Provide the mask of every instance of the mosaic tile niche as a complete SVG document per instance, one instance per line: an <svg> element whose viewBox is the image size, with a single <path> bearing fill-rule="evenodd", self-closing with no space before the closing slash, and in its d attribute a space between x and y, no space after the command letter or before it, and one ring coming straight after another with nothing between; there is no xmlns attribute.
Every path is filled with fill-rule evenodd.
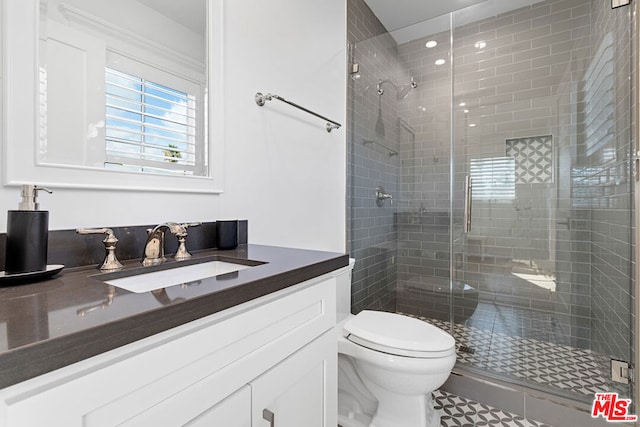
<svg viewBox="0 0 640 427"><path fill-rule="evenodd" d="M507 139L506 142L506 155L515 159L515 184L553 183L553 158L552 135L541 136Z"/></svg>

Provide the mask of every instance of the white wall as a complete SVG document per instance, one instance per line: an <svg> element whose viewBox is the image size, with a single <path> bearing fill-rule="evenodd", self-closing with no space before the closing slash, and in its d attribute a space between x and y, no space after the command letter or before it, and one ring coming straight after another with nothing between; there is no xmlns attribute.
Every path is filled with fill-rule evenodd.
<svg viewBox="0 0 640 427"><path fill-rule="evenodd" d="M234 0L225 2L225 69L225 156L228 160L225 176L226 193L222 197L222 214L227 217L248 217L251 242L344 251L345 245L346 149L346 127L327 133L324 120L311 116L277 100L269 101L263 108L256 105L254 98L256 92L271 92L344 124L346 113L346 37L345 33L346 5L343 1L287 0Z"/></svg>
<svg viewBox="0 0 640 427"><path fill-rule="evenodd" d="M241 218L249 220L249 241L255 243L339 251L345 251L346 128L326 133L323 122L276 101L259 108L252 99L256 91L273 92L297 102L341 123L345 124L346 70L345 37L346 5L340 0L315 1L311 0L226 0L225 4L224 65L225 192L221 195L131 192L127 191L54 189L54 195L41 195L41 209L50 210L50 229L68 229L84 226L128 225L158 223L166 220L185 221L197 220L210 221L222 218ZM0 231L6 231L6 210L18 208L19 188L2 186L0 190ZM23 144L31 141L9 141L10 144Z"/></svg>

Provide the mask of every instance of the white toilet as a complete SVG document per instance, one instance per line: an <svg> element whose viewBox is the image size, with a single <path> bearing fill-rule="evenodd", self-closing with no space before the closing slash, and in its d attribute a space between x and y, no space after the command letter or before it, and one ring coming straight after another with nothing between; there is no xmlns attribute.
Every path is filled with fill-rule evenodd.
<svg viewBox="0 0 640 427"><path fill-rule="evenodd" d="M351 298L351 272L356 261L351 260L349 267L345 268L337 277L338 339L339 366L338 391L338 424L343 427L440 427L440 417L434 409L431 393L442 385L449 376L456 360L455 341L452 336L440 329L423 321L394 313L365 310L356 315L350 314Z"/></svg>

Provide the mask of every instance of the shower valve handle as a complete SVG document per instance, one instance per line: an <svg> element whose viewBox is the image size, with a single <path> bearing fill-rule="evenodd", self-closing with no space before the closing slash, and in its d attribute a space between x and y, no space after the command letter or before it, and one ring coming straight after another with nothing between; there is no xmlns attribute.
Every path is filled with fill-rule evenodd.
<svg viewBox="0 0 640 427"><path fill-rule="evenodd" d="M373 195L373 196L376 200L376 202L377 206L381 207L385 205L385 200L389 199L391 205L392 203L393 205L393 199L391 194L385 192L384 187L380 186L377 186Z"/></svg>

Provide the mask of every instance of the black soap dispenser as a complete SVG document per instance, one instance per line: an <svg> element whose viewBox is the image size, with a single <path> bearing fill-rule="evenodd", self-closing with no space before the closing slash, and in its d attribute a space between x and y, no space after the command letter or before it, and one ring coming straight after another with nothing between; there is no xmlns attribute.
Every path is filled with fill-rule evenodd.
<svg viewBox="0 0 640 427"><path fill-rule="evenodd" d="M23 185L21 189L21 200L17 210L8 210L5 261L5 273L10 274L15 274L45 271L47 267L48 233L48 227L49 211L38 211L37 194L40 189L50 193L49 189L32 185Z"/></svg>

